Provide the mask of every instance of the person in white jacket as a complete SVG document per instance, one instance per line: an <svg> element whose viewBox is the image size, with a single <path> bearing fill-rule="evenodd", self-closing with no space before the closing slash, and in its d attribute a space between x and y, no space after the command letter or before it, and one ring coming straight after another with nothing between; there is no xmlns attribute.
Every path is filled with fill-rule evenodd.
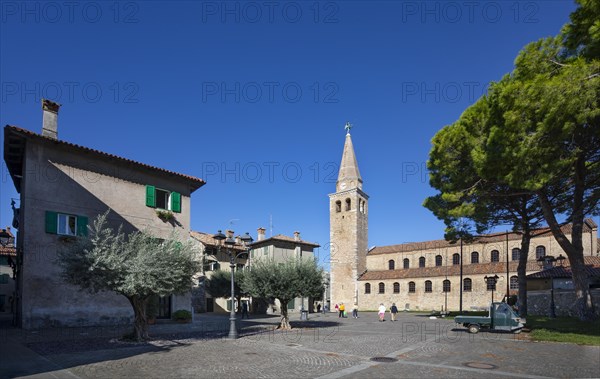
<svg viewBox="0 0 600 379"><path fill-rule="evenodd" d="M386 308L383 304L384 303L381 303L378 310L379 320L381 322L385 321L384 319Z"/></svg>

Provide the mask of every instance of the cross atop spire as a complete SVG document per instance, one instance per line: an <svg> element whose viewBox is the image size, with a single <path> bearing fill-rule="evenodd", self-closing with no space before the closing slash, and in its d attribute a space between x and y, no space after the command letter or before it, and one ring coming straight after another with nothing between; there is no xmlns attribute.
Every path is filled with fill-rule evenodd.
<svg viewBox="0 0 600 379"><path fill-rule="evenodd" d="M350 134L350 130L353 126L350 122L346 122L344 129L345 128L347 132L347 134Z"/></svg>

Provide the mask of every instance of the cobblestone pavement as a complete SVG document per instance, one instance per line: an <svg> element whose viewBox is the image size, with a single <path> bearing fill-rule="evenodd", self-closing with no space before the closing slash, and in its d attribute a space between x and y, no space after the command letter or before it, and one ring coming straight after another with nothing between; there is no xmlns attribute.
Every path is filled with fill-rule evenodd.
<svg viewBox="0 0 600 379"><path fill-rule="evenodd" d="M482 332L473 336L447 319L430 319L423 315L403 314L397 322L378 322L376 314L363 313L360 319L339 319L335 314L311 315L309 322L294 321L295 330L287 332L273 330L279 318L265 317L241 321L241 339L226 340L229 323L226 316L199 316L192 325L171 324L151 326L151 333L156 338L145 344L120 344L112 338L123 332L120 328L103 329L79 328L59 331L31 333L20 331L5 332L2 337L3 355L19 355L9 363L0 357L0 377L20 377L30 375L34 377L86 378L377 378L420 377L424 378L517 377L533 378L550 377L568 378L581 377L600 377L600 348L579 345L529 342L526 335Z"/></svg>

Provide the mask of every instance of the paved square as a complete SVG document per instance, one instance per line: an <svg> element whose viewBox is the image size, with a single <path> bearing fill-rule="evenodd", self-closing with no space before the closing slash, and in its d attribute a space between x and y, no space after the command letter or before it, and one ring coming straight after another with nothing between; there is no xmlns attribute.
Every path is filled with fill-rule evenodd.
<svg viewBox="0 0 600 379"><path fill-rule="evenodd" d="M375 378L518 377L532 378L555 377L567 378L582 377L599 377L600 348L567 344L530 342L525 334L509 334L482 332L476 335L467 334L466 329L455 326L452 319L431 319L425 315L402 313L397 322L378 322L375 313L362 313L359 319L340 319L334 314L311 314L309 322L294 321L295 329L288 332L272 330L279 318L263 317L240 321L241 338L233 341L225 339L229 324L226 316L202 315L191 324L167 324L151 326L151 335L156 338L149 343L130 345L114 342L110 338L123 332L122 328L99 329L83 328L32 333L15 330L4 331L2 338L1 377L14 377L107 378Z"/></svg>

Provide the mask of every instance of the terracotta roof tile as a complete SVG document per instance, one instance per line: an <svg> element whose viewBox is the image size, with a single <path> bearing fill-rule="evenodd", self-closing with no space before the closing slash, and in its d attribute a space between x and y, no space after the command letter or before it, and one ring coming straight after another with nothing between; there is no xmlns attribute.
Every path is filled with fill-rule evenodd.
<svg viewBox="0 0 600 379"><path fill-rule="evenodd" d="M143 163L108 153L61 140L54 139L16 126L6 125L5 130L5 154L6 152L6 146L9 142L9 135L19 136L25 138L32 138L64 146L80 152L96 154L106 158L114 159L119 161L137 166L141 168L159 172L165 174L176 176L180 178L185 179L193 183L192 191L199 188L205 184L206 182L202 179L168 170L153 166Z"/></svg>
<svg viewBox="0 0 600 379"><path fill-rule="evenodd" d="M374 255L398 253L441 248L455 247L458 243L451 243L445 240L429 240L431 241L415 242L377 247L369 250L368 255ZM473 243L487 243L502 242L506 240L506 233L494 233L490 234L485 234L477 237ZM533 237L541 236L551 234L549 227L535 229L532 233ZM597 226L592 219L586 219L583 226L583 232L589 232ZM509 240L521 240L521 233L509 232L508 234ZM572 224L565 224L560 229L566 234L571 234L572 230ZM465 242L465 246L471 245Z"/></svg>
<svg viewBox="0 0 600 379"><path fill-rule="evenodd" d="M460 265L453 265L451 266L444 266L417 268L391 270L369 271L365 272L358 280L378 280L401 279L447 276L458 276L460 273ZM473 275L477 275L506 272L506 262L495 262L493 263L467 264L463 266L463 276ZM585 256L584 259L585 263L591 267L600 267L600 257ZM537 261L528 261L526 271L530 272L541 270ZM509 262L509 271L516 274L518 262ZM569 266L568 259L563 262L565 267Z"/></svg>
<svg viewBox="0 0 600 379"><path fill-rule="evenodd" d="M566 265L553 267L549 269L543 270L526 276L529 279L552 278L570 278L572 275L570 267L566 259ZM586 256L585 258L584 256L585 270L589 277L600 277L600 257L596 257Z"/></svg>
<svg viewBox="0 0 600 379"><path fill-rule="evenodd" d="M419 278L428 277L451 276L456 276L460 274L460 265L452 265L450 266L444 266L417 268L391 270L371 271L365 272L358 280L375 280L398 279ZM506 262L489 263L471 264L463 265L463 276L506 272ZM534 271L539 269L537 262L533 261L527 263L527 271ZM509 262L509 270L516 273L518 262Z"/></svg>
<svg viewBox="0 0 600 379"><path fill-rule="evenodd" d="M310 242L303 240L296 241L293 237L287 236L280 234L279 234L272 237L260 241L256 241L251 245L255 246L258 246L262 245L271 241L280 241L296 243L303 245L314 247L320 247L320 245L315 243Z"/></svg>
<svg viewBox="0 0 600 379"><path fill-rule="evenodd" d="M203 244L212 247L216 247L220 245L219 241L214 238L215 234L211 234L202 232L194 231L190 231L190 236ZM230 248L234 250L244 251L245 247L241 244L236 244Z"/></svg>

